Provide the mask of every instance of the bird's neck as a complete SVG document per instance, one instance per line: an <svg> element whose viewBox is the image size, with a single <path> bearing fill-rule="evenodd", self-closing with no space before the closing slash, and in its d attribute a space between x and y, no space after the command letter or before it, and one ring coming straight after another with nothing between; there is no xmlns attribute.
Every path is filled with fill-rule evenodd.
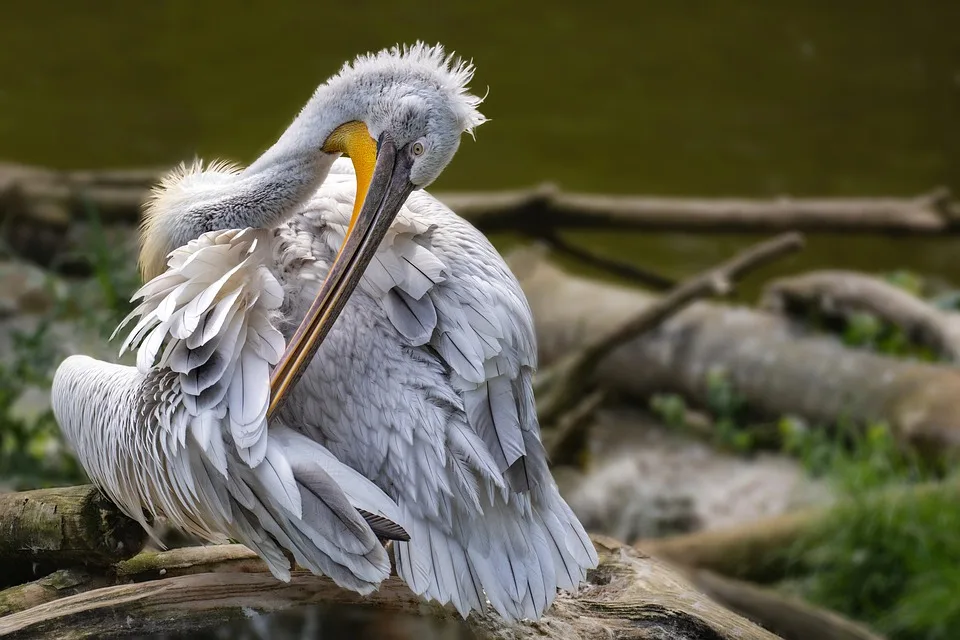
<svg viewBox="0 0 960 640"><path fill-rule="evenodd" d="M164 272L168 253L209 231L246 228L276 228L291 218L315 192L340 154L324 152L324 142L337 127L349 121L363 119L362 106L356 100L355 87L321 85L279 140L243 171L232 173L212 168L200 174L180 173L156 192L154 200L146 209L141 234L140 265L145 280Z"/></svg>
<svg viewBox="0 0 960 640"><path fill-rule="evenodd" d="M249 227L274 228L289 219L305 201L311 197L327 176L333 163L340 154L324 152L324 142L340 124L360 118L324 86L319 88L277 142L238 175L225 204L236 213L233 220L219 220L220 224L228 223L227 227Z"/></svg>

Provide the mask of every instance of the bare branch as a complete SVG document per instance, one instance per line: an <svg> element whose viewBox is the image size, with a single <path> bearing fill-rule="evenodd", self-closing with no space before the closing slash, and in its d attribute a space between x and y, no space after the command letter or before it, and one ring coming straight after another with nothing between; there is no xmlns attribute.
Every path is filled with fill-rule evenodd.
<svg viewBox="0 0 960 640"><path fill-rule="evenodd" d="M530 189L513 191L439 194L439 198L461 215L486 231L556 228L625 228L667 231L771 232L793 230L933 234L956 231L957 204L951 203L949 191L942 187L913 198L774 198L770 199L658 197L563 193L553 185L547 184ZM162 170L88 171L64 172L29 166L2 164L0 168L0 217L16 216L36 223L65 225L72 219L85 219L87 203L97 208L104 222L135 223L148 188L159 177Z"/></svg>
<svg viewBox="0 0 960 640"><path fill-rule="evenodd" d="M554 252L574 259L588 266L596 268L624 279L647 287L657 291L664 291L676 286L676 281L649 270L640 268L628 263L604 257L566 241L551 228L530 232L530 237L542 241Z"/></svg>
<svg viewBox="0 0 960 640"><path fill-rule="evenodd" d="M37 580L5 589L0 592L0 617L31 608L38 605L71 595L110 584L108 579L102 576L97 576L84 569L61 569Z"/></svg>

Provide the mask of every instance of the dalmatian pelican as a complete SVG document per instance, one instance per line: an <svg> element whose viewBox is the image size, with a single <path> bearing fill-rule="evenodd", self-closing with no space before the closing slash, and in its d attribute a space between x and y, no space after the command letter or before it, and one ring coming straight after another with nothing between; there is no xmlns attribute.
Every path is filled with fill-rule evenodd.
<svg viewBox="0 0 960 640"><path fill-rule="evenodd" d="M280 581L290 579L290 554L299 565L360 593L372 592L392 569L383 541L392 540L397 573L417 595L454 606L463 617L490 604L506 619L540 618L560 589L575 589L597 562L596 550L556 488L541 441L532 387L537 350L530 308L512 273L487 238L422 189L436 179L458 150L461 136L486 121L468 87L474 67L437 47L420 44L360 56L319 87L279 140L246 168L220 163L183 165L162 180L146 205L141 229L140 266L145 285L133 297L141 302L117 331L127 331L121 350L136 351L136 366L121 366L81 356L68 357L56 371L52 394L55 416L91 480L150 532L154 516L211 541L238 540L257 552Z"/></svg>

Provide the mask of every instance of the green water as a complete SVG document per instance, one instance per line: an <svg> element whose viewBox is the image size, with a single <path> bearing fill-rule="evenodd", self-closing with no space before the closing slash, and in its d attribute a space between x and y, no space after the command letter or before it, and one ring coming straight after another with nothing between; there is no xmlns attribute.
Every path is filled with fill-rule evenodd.
<svg viewBox="0 0 960 640"><path fill-rule="evenodd" d="M493 120L479 129L477 143L467 141L436 189L498 189L552 180L569 189L610 192L715 195L817 194L822 195L916 194L942 183L960 191L960 4L954 0L673 2L642 2L460 3L419 0L288 3L257 1L59 3L48 0L4 6L0 38L0 158L64 167L162 166L197 154L248 161L274 139L319 82L355 53L417 38L443 42L477 62L476 88L490 93L484 111ZM878 269L906 266L960 280L960 243L953 240L817 238L794 267L828 265ZM746 239L666 235L639 236L583 236L590 245L681 274L726 254Z"/></svg>

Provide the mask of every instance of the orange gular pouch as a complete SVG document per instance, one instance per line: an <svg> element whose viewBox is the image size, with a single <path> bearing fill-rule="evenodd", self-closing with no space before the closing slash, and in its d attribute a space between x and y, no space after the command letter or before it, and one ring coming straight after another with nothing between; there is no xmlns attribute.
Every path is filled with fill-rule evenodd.
<svg viewBox="0 0 960 640"><path fill-rule="evenodd" d="M355 170L357 182L357 187L354 208L346 235L349 236L353 229L369 188L377 158L377 142L372 138L366 125L359 121L351 121L337 127L328 137L323 146L323 151L327 153L342 153L350 158Z"/></svg>

